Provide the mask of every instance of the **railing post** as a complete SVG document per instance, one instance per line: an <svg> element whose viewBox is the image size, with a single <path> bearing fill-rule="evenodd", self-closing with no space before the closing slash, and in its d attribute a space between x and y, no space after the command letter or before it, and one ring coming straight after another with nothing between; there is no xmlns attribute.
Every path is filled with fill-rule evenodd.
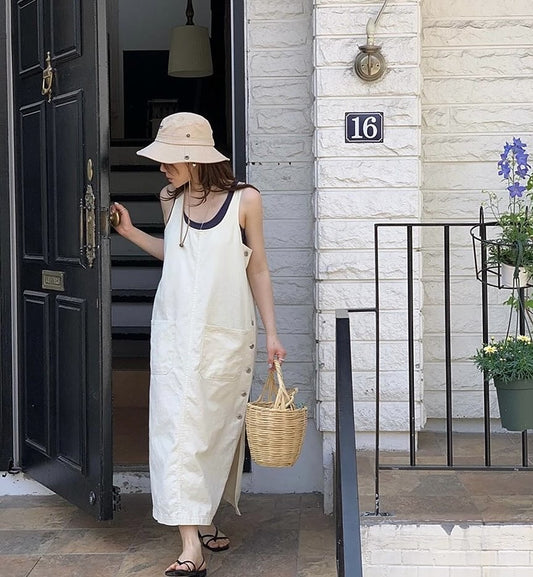
<svg viewBox="0 0 533 577"><path fill-rule="evenodd" d="M335 465L335 491L336 530L337 576L342 577L362 577L362 568L359 503L357 473L355 431L353 400L350 328L350 320L347 310L336 310L336 442Z"/></svg>

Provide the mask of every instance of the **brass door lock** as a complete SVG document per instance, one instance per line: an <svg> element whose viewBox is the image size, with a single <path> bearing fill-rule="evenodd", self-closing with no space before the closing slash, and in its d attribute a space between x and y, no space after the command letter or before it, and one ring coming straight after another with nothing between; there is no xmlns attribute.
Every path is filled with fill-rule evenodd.
<svg viewBox="0 0 533 577"><path fill-rule="evenodd" d="M109 220L111 225L115 228L120 225L120 213L115 209L114 211L112 210L113 206L112 204L110 208Z"/></svg>

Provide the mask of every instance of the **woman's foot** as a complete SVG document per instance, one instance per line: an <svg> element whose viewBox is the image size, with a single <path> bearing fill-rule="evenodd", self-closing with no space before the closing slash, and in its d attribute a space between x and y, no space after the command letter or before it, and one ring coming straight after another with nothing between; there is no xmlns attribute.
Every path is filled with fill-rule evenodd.
<svg viewBox="0 0 533 577"><path fill-rule="evenodd" d="M171 577L174 576L206 577L206 564L202 554L201 543L198 537L198 526L179 526L183 548L182 552L176 561L169 566L164 574Z"/></svg>
<svg viewBox="0 0 533 577"><path fill-rule="evenodd" d="M198 534L203 546L213 552L218 552L227 550L229 548L230 542L228 538L213 524L209 526L198 526Z"/></svg>

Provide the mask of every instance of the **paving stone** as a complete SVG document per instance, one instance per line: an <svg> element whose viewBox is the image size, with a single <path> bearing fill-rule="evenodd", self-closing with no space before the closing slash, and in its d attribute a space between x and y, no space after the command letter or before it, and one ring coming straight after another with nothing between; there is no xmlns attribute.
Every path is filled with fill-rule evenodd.
<svg viewBox="0 0 533 577"><path fill-rule="evenodd" d="M112 555L100 554L98 555L52 555L42 557L35 566L32 572L35 575L41 577L115 577L123 559L123 555Z"/></svg>

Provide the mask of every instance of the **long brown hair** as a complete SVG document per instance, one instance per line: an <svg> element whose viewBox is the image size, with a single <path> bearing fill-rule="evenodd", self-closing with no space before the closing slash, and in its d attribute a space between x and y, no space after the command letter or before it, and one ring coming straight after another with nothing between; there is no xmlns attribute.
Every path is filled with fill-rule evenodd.
<svg viewBox="0 0 533 577"><path fill-rule="evenodd" d="M198 191L202 193L200 200L200 204L205 202L210 192L224 192L242 189L251 186L246 183L237 183L229 160L215 163L197 163L198 176L201 189ZM164 200L173 200L179 196L185 189L186 184L181 187L173 190L167 189Z"/></svg>

